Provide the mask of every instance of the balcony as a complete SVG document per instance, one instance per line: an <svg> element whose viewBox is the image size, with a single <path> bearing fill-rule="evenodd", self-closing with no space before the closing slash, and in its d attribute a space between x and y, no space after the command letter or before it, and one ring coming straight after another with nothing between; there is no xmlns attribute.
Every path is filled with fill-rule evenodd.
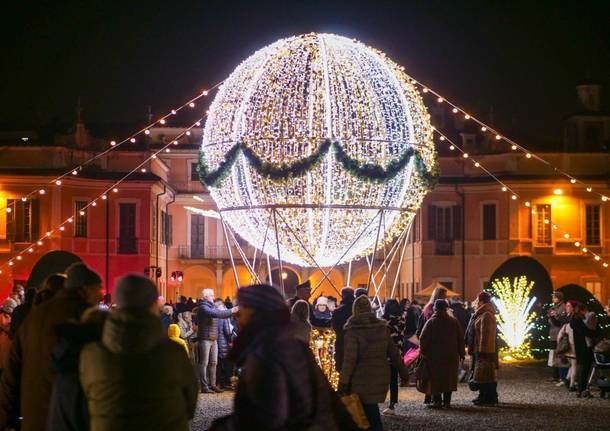
<svg viewBox="0 0 610 431"><path fill-rule="evenodd" d="M178 248L178 258L184 260L211 259L219 260L226 259L230 259L229 247L225 245L221 246L186 245L180 245ZM249 245L242 245L242 250L248 259L253 259L255 248ZM241 259L237 246L233 246L231 249L234 259Z"/></svg>

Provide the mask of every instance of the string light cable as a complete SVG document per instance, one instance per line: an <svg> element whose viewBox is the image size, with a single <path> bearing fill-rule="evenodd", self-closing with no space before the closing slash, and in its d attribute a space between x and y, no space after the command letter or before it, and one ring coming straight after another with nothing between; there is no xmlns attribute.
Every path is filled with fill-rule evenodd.
<svg viewBox="0 0 610 431"><path fill-rule="evenodd" d="M157 158L160 153L171 153L170 147L178 145L179 141L183 136L187 136L193 128L200 126L202 121L206 118L207 112L202 117L175 136L168 143L157 150L118 180L95 197L88 203L77 211L76 210L67 218L54 228L48 231L30 246L25 248L8 260L0 265L0 274L2 274L4 266L13 267L15 263L23 260L23 255L33 253L44 246L44 241L50 239L56 232L65 232L66 226L73 223L77 217L82 217L86 215L86 210L90 207L96 207L99 200L107 200L109 193L118 193L120 185L127 180L127 178L138 171L145 172L144 166L149 162Z"/></svg>
<svg viewBox="0 0 610 431"><path fill-rule="evenodd" d="M497 141L503 141L510 145L512 151L518 150L524 153L526 158L530 159L532 158L544 164L569 180L570 184L578 184L584 187L587 192L597 194L603 202L607 202L610 198L605 194L596 190L590 185L579 179L575 176L561 169L539 155L529 150L522 145L502 134L496 129L469 113L434 90L408 75L405 75L410 79L412 84L417 85L421 88L423 93L429 93L436 97L436 102L440 104L445 104L450 107L453 114L459 114L463 115L465 120L471 120L480 126L481 132L493 134Z"/></svg>
<svg viewBox="0 0 610 431"><path fill-rule="evenodd" d="M440 141L448 145L450 150L460 152L464 161L469 160L475 167L481 169L488 176L501 185L501 190L504 192L509 192L511 195L511 199L516 201L520 199L521 197L516 191L496 176L486 168L476 159L472 157L452 140L433 126L434 133L438 134ZM579 248L582 253L586 255L591 255L595 261L601 263L604 269L609 267L608 262L603 260L603 257L589 248L582 245L580 241L574 241L573 243L575 247ZM562 237L567 240L572 237L570 233L560 228L560 226L552 222L551 219L545 218L543 222L547 225L551 226L552 230L562 232ZM530 210L532 214L536 214L535 210L531 208L531 202L526 200L527 201L523 201L524 206Z"/></svg>
<svg viewBox="0 0 610 431"><path fill-rule="evenodd" d="M225 81L221 81L208 89L204 90L181 105L172 109L167 113L161 117L138 130L120 141L111 140L107 149L97 154L85 161L73 167L59 176L55 177L48 182L46 186L61 186L62 180L68 177L77 176L82 169L89 165L99 158L103 157L127 143L136 143L137 137L143 135L148 136L152 127L165 125L168 121L168 119L176 115L181 111L187 108L195 108L196 104L198 100L207 96L215 89L219 87ZM44 195L47 191L44 186L21 196L20 200L24 202L37 194ZM11 203L4 206L0 206L0 211L5 210L9 213L13 211L15 206L19 199L14 199Z"/></svg>

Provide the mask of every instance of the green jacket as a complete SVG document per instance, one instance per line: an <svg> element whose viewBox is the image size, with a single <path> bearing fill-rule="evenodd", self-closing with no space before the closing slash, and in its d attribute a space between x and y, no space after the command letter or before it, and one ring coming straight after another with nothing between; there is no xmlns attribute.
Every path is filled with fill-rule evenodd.
<svg viewBox="0 0 610 431"><path fill-rule="evenodd" d="M80 381L87 399L91 422L91 431L119 431L136 430L159 431L188 431L188 421L194 416L198 391L196 376L185 352L178 344L168 339L163 332L159 318L148 312L132 313L122 310L113 310L105 323L101 342L88 344L83 350L80 359Z"/></svg>

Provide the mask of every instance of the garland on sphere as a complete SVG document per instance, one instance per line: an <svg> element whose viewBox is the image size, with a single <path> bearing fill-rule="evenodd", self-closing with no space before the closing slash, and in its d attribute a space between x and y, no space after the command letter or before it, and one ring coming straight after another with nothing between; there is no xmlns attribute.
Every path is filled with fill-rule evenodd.
<svg viewBox="0 0 610 431"><path fill-rule="evenodd" d="M224 159L215 170L211 170L205 161L203 149L200 150L199 157L198 171L201 183L210 187L217 187L227 176L240 153L242 153L252 168L256 170L258 174L274 181L282 181L292 177L301 177L321 163L332 147L337 159L344 169L357 178L365 181L378 182L385 182L393 178L406 167L410 160L414 156L414 167L416 172L424 183L424 187L429 190L433 188L438 177L438 168L436 164L429 172L420 155L411 147L407 148L399 157L391 161L385 168L371 163L363 163L349 156L338 142L332 142L326 139L314 153L304 158L288 163L275 164L264 161L245 143L239 142L232 146L226 154Z"/></svg>

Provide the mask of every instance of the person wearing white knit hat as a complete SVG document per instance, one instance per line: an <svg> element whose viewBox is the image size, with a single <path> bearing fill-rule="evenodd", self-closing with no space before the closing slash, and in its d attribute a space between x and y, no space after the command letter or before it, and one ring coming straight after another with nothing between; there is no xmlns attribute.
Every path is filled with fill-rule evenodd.
<svg viewBox="0 0 610 431"><path fill-rule="evenodd" d="M328 307L328 298L324 296L319 296L315 302L314 315L315 319L319 322L324 322L323 326L325 327L330 325L331 313Z"/></svg>

